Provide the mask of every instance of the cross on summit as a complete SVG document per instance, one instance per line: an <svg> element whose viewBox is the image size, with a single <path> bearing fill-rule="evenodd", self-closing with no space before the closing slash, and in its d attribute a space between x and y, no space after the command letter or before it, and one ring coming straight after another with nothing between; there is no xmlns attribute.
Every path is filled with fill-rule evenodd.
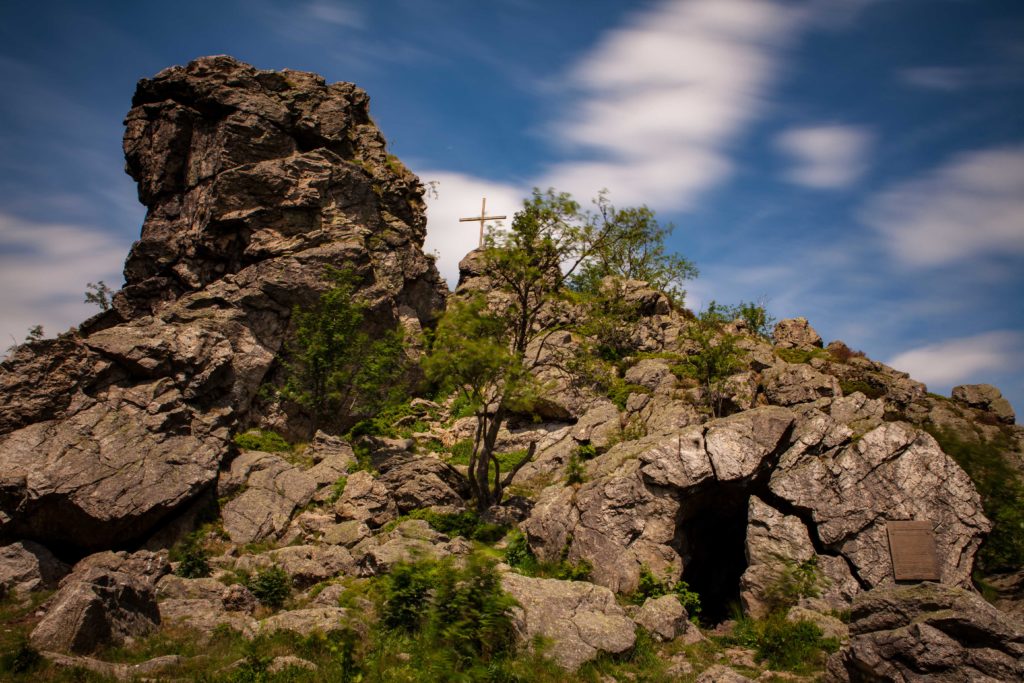
<svg viewBox="0 0 1024 683"><path fill-rule="evenodd" d="M496 220L505 219L506 215L496 216L486 216L486 196L482 200L481 211L479 216L475 217L467 217L458 219L461 222L474 222L479 221L480 225L479 240L479 247L483 247L484 228L485 222L491 220Z"/></svg>

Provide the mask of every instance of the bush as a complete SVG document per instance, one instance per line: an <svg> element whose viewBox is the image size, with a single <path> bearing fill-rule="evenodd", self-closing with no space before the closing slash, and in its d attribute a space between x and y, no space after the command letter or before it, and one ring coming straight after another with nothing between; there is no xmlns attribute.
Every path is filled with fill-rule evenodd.
<svg viewBox="0 0 1024 683"><path fill-rule="evenodd" d="M505 562L510 566L517 569L522 567L531 563L536 563L536 560L528 544L525 534L516 528L509 535L509 540L504 553Z"/></svg>
<svg viewBox="0 0 1024 683"><path fill-rule="evenodd" d="M411 632L419 630L429 607L430 591L435 582L437 572L435 564L427 562L412 564L401 563L394 566L386 579L382 617L382 624L389 629Z"/></svg>
<svg viewBox="0 0 1024 683"><path fill-rule="evenodd" d="M798 603L804 597L819 597L821 585L824 581L817 566L817 556L813 556L808 560L800 564L790 561L785 562L784 567L774 579L766 586L764 594L765 601L770 611L777 611L784 612Z"/></svg>
<svg viewBox="0 0 1024 683"><path fill-rule="evenodd" d="M280 608L291 593L292 586L290 575L277 565L258 571L255 577L251 577L244 583L262 605L275 609Z"/></svg>
<svg viewBox="0 0 1024 683"><path fill-rule="evenodd" d="M732 639L741 644L755 649L758 662L765 661L771 669L797 670L805 668L821 656L821 652L836 652L840 646L835 638L824 638L821 629L813 623L805 620L791 622L779 611L762 620L740 619L734 630Z"/></svg>
<svg viewBox="0 0 1024 683"><path fill-rule="evenodd" d="M840 380L840 387L845 397L855 392L860 392L870 399L877 399L886 395L885 389L871 384L863 380Z"/></svg>
<svg viewBox="0 0 1024 683"><path fill-rule="evenodd" d="M15 642L13 648L0 656L0 672L16 674L23 674L31 672L40 666L43 660L41 654L30 643L25 635L20 635Z"/></svg>
<svg viewBox="0 0 1024 683"><path fill-rule="evenodd" d="M268 430L260 430L257 429L234 435L233 442L240 448L248 450L253 450L271 453L278 452L285 452L290 451L292 447L278 433Z"/></svg>
<svg viewBox="0 0 1024 683"><path fill-rule="evenodd" d="M631 601L641 605L648 599L661 597L670 594L675 595L686 610L691 619L696 622L701 612L701 604L699 594L691 590L685 581L672 582L670 578L658 579L645 564L640 567L640 574L637 589L631 597Z"/></svg>
<svg viewBox="0 0 1024 683"><path fill-rule="evenodd" d="M178 558L179 564L175 571L176 575L189 579L207 577L210 573L210 567L208 562L209 554L198 535L194 533L187 536L175 553Z"/></svg>
<svg viewBox="0 0 1024 683"><path fill-rule="evenodd" d="M425 520L433 529L452 537L458 536L487 543L493 543L505 536L507 530L505 526L485 522L481 520L478 513L472 510L467 510L456 513L438 513L428 509L419 509L409 512L408 518Z"/></svg>
<svg viewBox="0 0 1024 683"><path fill-rule="evenodd" d="M992 531L982 544L977 555L978 568L987 573L1017 570L1024 564L1024 483L1007 456L1012 447L1012 441L1003 433L991 440L967 441L951 430L928 426L928 430L946 453L956 461L970 477L981 496L984 512L993 524Z"/></svg>
<svg viewBox="0 0 1024 683"><path fill-rule="evenodd" d="M560 559L555 562L542 562L537 560L529 546L525 536L520 530L516 529L509 534L509 541L505 551L505 562L525 576L577 581L589 580L593 568L588 561L573 563L568 560L569 543L563 548Z"/></svg>
<svg viewBox="0 0 1024 683"><path fill-rule="evenodd" d="M567 485L582 484L585 480L585 471L581 459L577 453L573 453L568 462L566 472L566 481Z"/></svg>

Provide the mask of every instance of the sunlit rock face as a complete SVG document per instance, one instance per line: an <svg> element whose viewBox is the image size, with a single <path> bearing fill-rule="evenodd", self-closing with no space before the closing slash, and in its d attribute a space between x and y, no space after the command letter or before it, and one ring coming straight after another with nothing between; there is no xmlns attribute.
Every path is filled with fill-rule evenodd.
<svg viewBox="0 0 1024 683"><path fill-rule="evenodd" d="M219 465L230 452L229 436L250 410L257 389L272 371L295 305L309 305L329 286L325 267L352 267L361 277L361 292L379 329L400 323L414 328L433 319L443 308L445 290L431 260L421 252L426 223L419 180L386 152L385 139L368 115L368 95L350 83L329 84L311 73L262 71L226 56L201 58L139 82L126 122L124 145L128 173L138 182L139 199L148 209L140 240L134 244L125 265L126 287L114 297L113 307L60 338L21 347L3 365L0 384L0 534L9 539L37 539L67 555L137 543L214 486Z"/></svg>

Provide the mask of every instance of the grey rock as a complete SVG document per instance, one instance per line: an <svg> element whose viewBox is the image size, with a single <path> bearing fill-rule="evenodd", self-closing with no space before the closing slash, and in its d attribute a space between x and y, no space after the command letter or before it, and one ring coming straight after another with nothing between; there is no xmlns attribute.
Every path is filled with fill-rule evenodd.
<svg viewBox="0 0 1024 683"><path fill-rule="evenodd" d="M307 545L303 546L291 546L255 555L246 555L238 559L234 567L251 573L277 565L290 576L296 588L301 589L331 578L343 573L353 574L357 567L350 552L343 547L334 545Z"/></svg>
<svg viewBox="0 0 1024 683"><path fill-rule="evenodd" d="M966 406L988 412L995 416L999 422L1011 425L1015 423L1015 414L1011 405L1002 395L998 388L987 384L977 384L973 385L962 385L954 387L951 395L953 400Z"/></svg>
<svg viewBox="0 0 1024 683"><path fill-rule="evenodd" d="M551 646L545 653L560 666L574 672L578 667L602 653L619 654L630 650L635 642L635 626L617 604L611 590L588 583L531 578L509 572L502 576L502 587L520 604L513 612L518 639L521 643L530 644L538 635L551 640Z"/></svg>
<svg viewBox="0 0 1024 683"><path fill-rule="evenodd" d="M386 487L401 513L416 509L435 506L449 506L460 509L464 506L464 499L470 495L465 477L452 467L435 457L422 457L393 458L387 464L381 466L382 474L378 481Z"/></svg>
<svg viewBox="0 0 1024 683"><path fill-rule="evenodd" d="M862 393L858 391L846 396L840 397L833 400L829 409L830 416L840 423L850 426L857 433L863 434L878 426L882 423L885 411L884 403L878 399L869 399Z"/></svg>
<svg viewBox="0 0 1024 683"><path fill-rule="evenodd" d="M777 496L809 514L825 547L845 557L852 565L861 581L872 587L893 582L885 522L889 520L927 520L935 524L937 549L942 580L953 585L969 585L974 554L990 526L982 511L980 499L969 478L955 462L943 453L931 436L902 423L887 423L867 433L855 443L816 455L795 451L784 456L770 478L770 489Z"/></svg>
<svg viewBox="0 0 1024 683"><path fill-rule="evenodd" d="M676 380L667 362L657 359L643 359L626 371L623 378L627 383L639 385L645 387L653 392L670 392L676 386Z"/></svg>
<svg viewBox="0 0 1024 683"><path fill-rule="evenodd" d="M233 584L224 588L221 597L221 602L225 610L232 612L243 612L249 614L255 611L258 604L257 599L249 589L243 585L239 584Z"/></svg>
<svg viewBox="0 0 1024 683"><path fill-rule="evenodd" d="M75 570L62 581L59 589L47 606L45 615L32 632L30 638L36 649L86 654L106 645L120 645L128 638L145 635L156 629L160 622L160 615L152 583L133 575L97 566L86 566Z"/></svg>
<svg viewBox="0 0 1024 683"><path fill-rule="evenodd" d="M288 669L297 669L309 671L318 671L318 666L314 663L293 655L287 655L285 656L278 656L273 659L267 668L268 673L275 674L280 673Z"/></svg>
<svg viewBox="0 0 1024 683"><path fill-rule="evenodd" d="M354 626L361 626L359 630L366 631L365 625L360 622L350 618L346 609L338 607L316 607L282 612L262 620L259 624L259 633L264 634L273 633L277 631L290 631L303 635L319 632L325 634Z"/></svg>
<svg viewBox="0 0 1024 683"><path fill-rule="evenodd" d="M324 532L321 542L332 545L341 545L347 547L352 547L371 534L370 528L363 522L355 520L350 520L327 527Z"/></svg>
<svg viewBox="0 0 1024 683"><path fill-rule="evenodd" d="M633 618L636 624L644 628L658 641L667 642L683 636L684 644L691 644L705 639L700 631L689 619L686 610L674 595L666 595L658 598L648 599Z"/></svg>
<svg viewBox="0 0 1024 683"><path fill-rule="evenodd" d="M849 627L840 620L834 616L797 605L789 609L786 615L787 620L793 622L808 621L818 626L825 638L833 638L842 643L846 642L849 637Z"/></svg>
<svg viewBox="0 0 1024 683"><path fill-rule="evenodd" d="M813 401L825 397L838 397L842 395L838 380L834 376L823 374L807 364L780 362L763 373L762 382L765 394L770 403L782 406L792 406Z"/></svg>
<svg viewBox="0 0 1024 683"><path fill-rule="evenodd" d="M434 530L423 520L414 520L403 521L389 532L362 541L351 550L360 568L360 574L366 576L375 575L386 572L397 563L405 563L423 560L436 560L455 554L459 555L468 554L472 547L463 539L452 539Z"/></svg>
<svg viewBox="0 0 1024 683"><path fill-rule="evenodd" d="M0 389L0 536L62 544L81 552L144 542L152 533L213 488L221 462L234 451L229 438L238 427L284 414L256 397L260 384L282 379L269 375L285 338L294 306L310 306L330 284L324 266L351 263L362 280L359 292L382 329L401 321L428 323L443 309L446 290L431 260L422 253L426 216L419 181L399 164L388 161L384 139L369 117L367 94L349 83L327 84L313 73L260 71L226 56L202 58L140 82L126 120L125 157L148 215L126 262L126 287L115 295L112 309L57 339L23 346L2 363ZM301 430L302 418L297 415L280 426ZM326 465L312 475L318 481L329 480ZM247 526L263 527L254 516Z"/></svg>
<svg viewBox="0 0 1024 683"><path fill-rule="evenodd" d="M287 529L294 511L310 502L317 487L316 481L305 472L276 455L248 450L235 459L218 487L222 495L230 493L244 481L245 489L223 507L222 516L225 530L233 542L241 544L279 537Z"/></svg>
<svg viewBox="0 0 1024 683"><path fill-rule="evenodd" d="M363 522L372 528L380 527L398 516L398 507L387 486L365 471L357 471L348 477L344 492L335 505L335 511L340 518Z"/></svg>
<svg viewBox="0 0 1024 683"><path fill-rule="evenodd" d="M954 587L923 582L917 585L870 590L855 599L851 615L849 645L829 659L827 681L885 680L902 681L1008 681L1024 679L1024 632L1018 622L1000 612L977 595Z"/></svg>
<svg viewBox="0 0 1024 683"><path fill-rule="evenodd" d="M780 320L773 330L773 340L777 348L787 349L791 348L798 349L805 349L822 348L823 342L819 334L813 329L804 317Z"/></svg>
<svg viewBox="0 0 1024 683"><path fill-rule="evenodd" d="M49 550L40 544L30 541L19 541L0 548L0 588L6 592L23 595L31 591L55 588L60 580L70 571L70 567L53 556Z"/></svg>
<svg viewBox="0 0 1024 683"><path fill-rule="evenodd" d="M245 610L227 610L221 599L185 598L168 598L159 603L161 625L185 627L201 634L203 638L208 638L220 627L225 626L249 638L253 637L257 630L258 623Z"/></svg>
<svg viewBox="0 0 1024 683"><path fill-rule="evenodd" d="M717 664L710 667L704 671L695 679L695 683L743 683L753 680L724 665Z"/></svg>
<svg viewBox="0 0 1024 683"><path fill-rule="evenodd" d="M221 600L226 586L215 578L185 578L172 574L168 574L160 579L156 584L156 594L159 599L188 599Z"/></svg>
<svg viewBox="0 0 1024 683"><path fill-rule="evenodd" d="M357 460L351 447L344 439L318 431L309 445L305 454L313 460L314 466L305 472L307 476L311 477L318 487L332 484L337 481L340 477L345 476Z"/></svg>
<svg viewBox="0 0 1024 683"><path fill-rule="evenodd" d="M149 676L158 675L170 668L179 666L187 660L179 655L165 655L134 664L109 662L90 657L70 655L53 652L45 651L40 653L48 662L55 666L73 670L86 670L103 676L121 681L144 680Z"/></svg>

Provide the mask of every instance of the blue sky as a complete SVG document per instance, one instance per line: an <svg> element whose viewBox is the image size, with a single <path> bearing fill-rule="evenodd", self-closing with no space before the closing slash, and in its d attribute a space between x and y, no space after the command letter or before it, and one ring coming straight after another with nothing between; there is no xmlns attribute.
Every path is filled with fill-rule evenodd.
<svg viewBox="0 0 1024 683"><path fill-rule="evenodd" d="M145 214L123 169L120 136L136 80L201 55L227 53L263 68L303 69L361 85L372 97L372 112L397 154L426 181L437 181L438 197L430 202L427 250L438 250L443 274L452 279L458 259L475 244L475 228L455 220L478 210L482 194L493 212L511 214L531 186L554 186L586 201L604 186L618 205L647 204L677 226L670 246L698 262L702 277L690 285L689 305L764 299L775 317L806 316L826 340L839 339L926 382L934 392L967 382L995 382L1018 408L1024 405L1024 5L1017 0L679 0L674 2L467 0L121 2L0 3L0 158L0 337L21 339L36 322L55 334L92 313L81 300L87 281L121 282L120 266Z"/></svg>

